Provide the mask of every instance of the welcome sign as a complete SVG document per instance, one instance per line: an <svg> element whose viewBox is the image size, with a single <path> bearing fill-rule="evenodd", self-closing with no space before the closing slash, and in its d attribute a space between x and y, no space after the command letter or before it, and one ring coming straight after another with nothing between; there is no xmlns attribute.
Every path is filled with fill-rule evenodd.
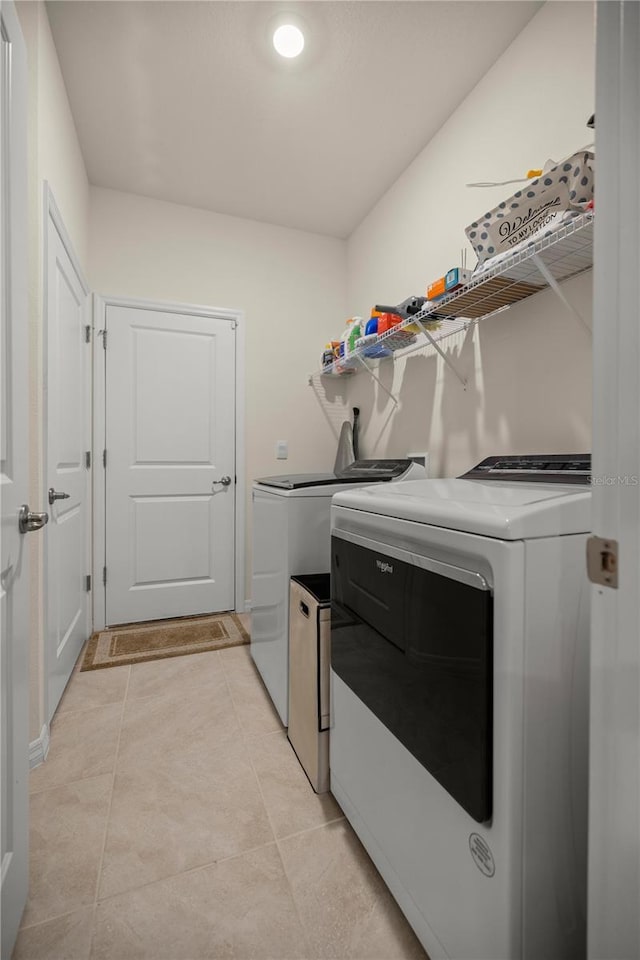
<svg viewBox="0 0 640 960"><path fill-rule="evenodd" d="M572 156L549 170L469 226L465 231L481 263L492 257L505 252L541 232L558 225L568 210L583 210L593 197L593 153L583 152Z"/></svg>

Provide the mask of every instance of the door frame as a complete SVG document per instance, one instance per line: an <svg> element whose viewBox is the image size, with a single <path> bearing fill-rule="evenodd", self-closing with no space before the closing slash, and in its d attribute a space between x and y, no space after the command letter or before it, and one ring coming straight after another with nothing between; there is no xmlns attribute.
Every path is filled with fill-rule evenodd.
<svg viewBox="0 0 640 960"><path fill-rule="evenodd" d="M236 325L235 386L235 506L234 529L235 566L234 577L235 611L245 612L245 541L246 519L245 436L245 327L243 310L93 294L93 446L92 450L93 474L93 582L95 586L92 592L94 632L106 626L106 591L102 581L106 550L106 485L102 457L106 444L106 389L104 341L102 335L104 331L107 307L115 306L233 321Z"/></svg>
<svg viewBox="0 0 640 960"><path fill-rule="evenodd" d="M42 298L42 366L43 388L41 449L42 472L40 482L42 497L46 495L49 465L48 460L47 441L49 425L48 391L49 327L48 293L49 221L53 224L60 238L84 294L87 298L85 306L85 323L91 327L91 310L90 289L69 235L49 182L43 180ZM48 734L50 708L48 685L50 662L48 639L49 587L47 574L48 566L48 540L46 537L42 547L42 578L43 626L42 641L43 648L42 671L43 720ZM87 483L87 514L88 522L86 550L86 570L90 571L92 548L91 542L92 486L90 479ZM93 364L89 361L90 396L92 391ZM90 416L88 443L92 449L92 424ZM89 602L89 623L91 632L93 608Z"/></svg>
<svg viewBox="0 0 640 960"><path fill-rule="evenodd" d="M0 722L3 726L5 769L0 763L0 806L7 805L7 849L0 849L0 955L11 955L27 899L29 876L29 806L28 802L30 609L34 569L31 559L31 542L18 533L17 511L21 499L26 502L31 492L28 457L32 415L29 406L29 377L31 362L28 332L29 317L28 184L28 96L29 82L27 52L21 26L13 0L0 0L0 30L8 46L1 58L2 74L0 78L0 195L0 251L6 279L1 291L8 335L0 345L6 376L0 396L0 435L17 438L15 446L7 448L8 485L0 484L0 539L11 544L11 555L0 556L0 570L6 557L8 579L2 603L7 613L7 635L2 638L6 656L0 656ZM29 502L31 511L41 511L40 503Z"/></svg>
<svg viewBox="0 0 640 960"><path fill-rule="evenodd" d="M640 310L640 279L638 274L640 191L637 174L640 157L640 120L638 109L640 82L640 8L636 2L597 2L596 85L596 147L598 170L595 228L594 275L592 532L600 538L618 543L618 586L591 585L591 696L590 741L588 958L637 957L640 949L638 902L640 898L640 855L638 847L638 826L640 819L640 606L637 587L640 576L640 433L636 416L640 399L640 336L637 317Z"/></svg>

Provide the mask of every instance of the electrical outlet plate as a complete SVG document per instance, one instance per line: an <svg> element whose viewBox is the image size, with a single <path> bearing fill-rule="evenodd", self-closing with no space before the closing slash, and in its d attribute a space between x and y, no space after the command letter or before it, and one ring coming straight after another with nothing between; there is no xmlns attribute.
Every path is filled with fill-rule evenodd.
<svg viewBox="0 0 640 960"><path fill-rule="evenodd" d="M276 458L279 459L284 460L288 458L288 442L285 440L280 440L276 442Z"/></svg>

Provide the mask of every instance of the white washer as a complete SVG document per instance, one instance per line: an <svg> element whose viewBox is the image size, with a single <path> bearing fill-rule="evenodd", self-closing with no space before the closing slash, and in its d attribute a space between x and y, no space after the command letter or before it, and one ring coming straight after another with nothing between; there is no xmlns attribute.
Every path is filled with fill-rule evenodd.
<svg viewBox="0 0 640 960"><path fill-rule="evenodd" d="M590 495L587 486L570 485L572 480L589 483L589 457L490 458L469 474L483 479L431 480L339 493L332 509L332 723L330 743L331 788L432 960L581 960L586 954L586 848L588 725L588 587L585 566L585 539L590 527Z"/></svg>
<svg viewBox="0 0 640 960"><path fill-rule="evenodd" d="M425 476L424 468L409 460L370 460L355 462L338 477L333 474L301 475L267 478L255 482L253 488L253 525L251 654L284 725L288 725L288 646L289 580L294 575L328 573L330 568L330 507L332 494L352 487L371 484L375 480L406 480Z"/></svg>

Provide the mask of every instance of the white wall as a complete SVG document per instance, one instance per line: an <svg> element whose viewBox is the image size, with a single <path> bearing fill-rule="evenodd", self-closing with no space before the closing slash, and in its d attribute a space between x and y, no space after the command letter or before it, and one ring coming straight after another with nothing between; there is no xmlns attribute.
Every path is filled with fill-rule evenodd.
<svg viewBox="0 0 640 960"><path fill-rule="evenodd" d="M91 287L99 293L239 308L246 312L247 479L271 473L326 469L332 465L340 423L354 403L362 407L363 454L382 455L430 448L434 473L453 475L489 453L590 448L590 340L548 292L479 325L473 336L446 341L470 379L466 393L429 349L403 362L379 367L383 380L398 391L400 406L396 409L364 376L309 388L306 373L317 369L323 342L340 333L347 313L365 313L376 301L399 302L458 262L466 224L505 195L505 190L466 191L466 181L511 178L551 157L560 158L590 140L584 121L593 109L593 17L591 4L552 2L541 10L406 172L376 206L346 244L341 241L89 186L44 6L40 3L17 3L27 45L30 70L30 182L31 504L42 505L46 486L42 472L42 180L49 180L82 267L86 269ZM42 540L29 545L37 554L33 586L32 659L32 737L38 734L42 720ZM590 309L589 275L568 283L566 290L588 318ZM274 443L288 439L291 457L285 462L275 460Z"/></svg>
<svg viewBox="0 0 640 960"><path fill-rule="evenodd" d="M594 9L592 3L546 3L419 156L363 221L348 241L348 312L365 315L376 302L396 303L413 294L424 294L427 284L460 262L460 249L467 244L464 227L518 188L466 189L466 182L513 179L551 158L558 160L593 140L585 123L594 109ZM466 392L430 348L401 363L383 362L378 371L386 384L399 392L400 406L396 410L381 391L360 374L349 387L349 400L362 408L364 455L398 455L411 450L431 450L433 475L456 475L488 454L590 450L591 339L549 291L477 325L473 336L459 335L443 343L470 380ZM590 323L591 272L566 284L566 292ZM425 97L437 95L437 91L425 91Z"/></svg>
<svg viewBox="0 0 640 960"><path fill-rule="evenodd" d="M27 48L29 77L28 116L29 266L30 470L29 502L34 510L46 509L45 492L47 486L43 471L43 279L42 262L43 240L43 182L49 181L82 267L86 264L88 233L88 207L89 185L44 4L26 0L16 5ZM31 556L30 695L30 735L33 740L39 735L44 719L44 634L43 550L44 536L28 538Z"/></svg>
<svg viewBox="0 0 640 960"><path fill-rule="evenodd" d="M241 309L245 313L246 343L247 567L249 575L251 531L250 482L253 478L280 473L326 470L333 466L340 418L320 404L306 377L319 366L323 343L344 323L346 296L345 241L269 225L92 186L90 203L89 278L91 289L101 294ZM289 460L281 461L275 459L275 441L288 440Z"/></svg>

